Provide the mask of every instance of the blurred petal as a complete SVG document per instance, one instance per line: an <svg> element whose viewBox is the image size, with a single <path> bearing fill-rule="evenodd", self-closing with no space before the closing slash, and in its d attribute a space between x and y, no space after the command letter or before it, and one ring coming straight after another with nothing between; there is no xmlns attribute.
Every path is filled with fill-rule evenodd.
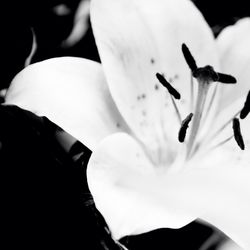
<svg viewBox="0 0 250 250"><path fill-rule="evenodd" d="M140 147L132 138L125 134L116 134L104 139L93 153L88 166L88 180L90 188L97 206L109 225L115 237L121 237L128 234L140 233L154 229L164 227L177 228L185 225L197 217L202 218L220 229L231 237L238 243L246 246L249 244L250 218L249 214L250 208L250 168L240 166L219 166L211 165L211 158L214 155L208 155L210 167L206 168L200 168L201 160L196 162L192 161L184 166L186 170L178 173L174 173L168 170L168 165L165 169L156 167L154 172L152 166Z"/></svg>
<svg viewBox="0 0 250 250"><path fill-rule="evenodd" d="M59 4L55 6L52 8L52 10L56 15L61 16L65 16L70 14L71 12L70 8L66 5L64 4Z"/></svg>
<svg viewBox="0 0 250 250"><path fill-rule="evenodd" d="M89 17L89 9L90 1L88 0L81 0L75 14L73 28L70 34L62 44L63 47L69 47L73 46L83 38L89 27L89 21L88 23Z"/></svg>
<svg viewBox="0 0 250 250"><path fill-rule="evenodd" d="M38 63L32 65L26 68L17 75L12 82L7 94L6 99L6 104L14 104L31 111L40 116L46 116L51 120L91 149L103 138L108 135L115 132L124 130L126 126L111 97L105 81L102 69L100 64L85 59L66 57L51 59Z"/></svg>
<svg viewBox="0 0 250 250"><path fill-rule="evenodd" d="M120 111L139 138L144 141L150 141L156 131L166 130L169 136L173 136L177 139L179 121L178 120L168 93L159 83L155 76L156 72L164 73L166 77L183 96L183 102L177 103L184 108L183 116L187 116L186 109L190 93L190 73L181 51L181 43L186 42L197 60L198 64L212 64L217 67L216 56L212 34L200 13L190 1L182 0L135 0L131 1L117 0L92 0L91 5L91 20L97 44L111 93Z"/></svg>
<svg viewBox="0 0 250 250"><path fill-rule="evenodd" d="M222 72L230 74L236 77L237 81L236 85L225 86L223 89L220 105L222 109L226 107L231 104L239 98L246 94L250 89L250 45L250 18L245 18L238 21L235 25L229 26L223 30L217 39L218 51L219 49L221 68Z"/></svg>

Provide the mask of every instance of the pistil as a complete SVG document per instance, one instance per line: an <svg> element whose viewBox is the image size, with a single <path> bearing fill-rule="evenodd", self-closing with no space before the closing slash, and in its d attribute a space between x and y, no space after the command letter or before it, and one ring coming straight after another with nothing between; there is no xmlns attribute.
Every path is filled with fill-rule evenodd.
<svg viewBox="0 0 250 250"><path fill-rule="evenodd" d="M209 88L211 82L210 81L203 78L198 78L198 93L193 120L189 138L187 145L187 158L189 157L192 152L193 147L195 142L196 137L197 137L200 126L201 119L205 104L207 95Z"/></svg>
<svg viewBox="0 0 250 250"><path fill-rule="evenodd" d="M199 130L203 112L205 105L208 92L211 83L215 82L219 82L227 84L232 84L236 83L236 79L233 76L221 73L215 71L212 66L208 65L204 67L197 67L196 62L191 53L188 47L184 44L182 44L182 51L185 59L191 71L193 77L197 79L198 83L198 95L196 101L194 116L192 121L192 125L187 145L187 153L186 157L190 159L195 143Z"/></svg>

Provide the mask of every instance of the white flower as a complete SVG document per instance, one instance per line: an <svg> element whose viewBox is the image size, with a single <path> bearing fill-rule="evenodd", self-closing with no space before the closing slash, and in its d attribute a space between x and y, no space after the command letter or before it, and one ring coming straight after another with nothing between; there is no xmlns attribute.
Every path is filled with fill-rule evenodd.
<svg viewBox="0 0 250 250"><path fill-rule="evenodd" d="M93 152L88 167L88 182L98 209L103 215L116 238L131 234L136 234L163 227L179 228L197 218L212 224L217 227L243 247L250 248L250 120L249 116L242 120L234 119L234 129L232 129L232 121L243 108L250 86L250 18L243 19L233 26L226 28L216 40L201 14L189 0L91 0L91 20L98 49L103 65L80 58L56 58L29 66L16 76L7 94L6 104L15 104L41 115L45 115L89 147ZM204 72L196 79L191 76L190 70L183 56L181 49L183 42L188 46L199 68L209 64L217 71L236 76L237 83L232 85L213 82ZM176 101L155 77L157 72L164 74L173 87L180 93L181 99ZM178 139L181 123L192 112L193 117L189 124L182 125L182 131L187 132L181 144Z"/></svg>

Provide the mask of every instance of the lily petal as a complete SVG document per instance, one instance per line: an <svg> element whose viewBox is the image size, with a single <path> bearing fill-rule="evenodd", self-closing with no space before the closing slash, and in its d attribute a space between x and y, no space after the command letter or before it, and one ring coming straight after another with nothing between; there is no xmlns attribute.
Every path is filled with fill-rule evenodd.
<svg viewBox="0 0 250 250"><path fill-rule="evenodd" d="M223 90L220 103L220 109L224 108L231 104L239 98L246 94L250 88L250 36L250 18L243 18L235 24L224 29L218 37L217 39L217 43L220 56L221 70L226 73L230 74L236 77L237 81L237 85L225 86Z"/></svg>
<svg viewBox="0 0 250 250"><path fill-rule="evenodd" d="M174 136L177 141L178 130L180 125L168 93L159 83L154 75L158 72L163 73L175 88L180 91L183 96L183 102L189 101L190 90L190 72L181 52L181 43L186 42L193 52L199 64L211 64L216 66L216 56L212 34L200 13L190 1L182 0L135 0L131 1L117 0L92 0L91 5L91 20L97 45L110 89L112 95L119 109L132 129L141 140L149 143L156 132L162 137L162 130L166 129L169 136ZM177 103L184 108L183 117L187 115L187 104Z"/></svg>
<svg viewBox="0 0 250 250"><path fill-rule="evenodd" d="M96 205L106 220L111 230L114 237L118 239L124 236L129 235L137 234L159 228L166 227L178 228L192 221L195 217L182 214L182 207L177 207L171 203L174 198L175 193L168 192L165 187L158 193L158 186L155 190L158 175L155 168L152 164L139 143L132 137L124 133L117 133L106 138L101 142L93 153L88 164L87 173L88 184ZM166 196L170 196L170 202L166 204L165 198L160 196L167 191ZM168 186L167 181L164 185Z"/></svg>
<svg viewBox="0 0 250 250"><path fill-rule="evenodd" d="M14 104L31 111L40 116L46 116L51 120L91 149L95 147L101 139L108 135L118 131L126 130L126 126L110 95L103 73L101 64L80 58L66 57L56 58L33 64L29 66L19 73L13 80L6 96L6 104Z"/></svg>
<svg viewBox="0 0 250 250"><path fill-rule="evenodd" d="M114 236L118 238L128 234L133 234L142 233L160 227L165 227L176 228L181 227L198 217L207 221L220 229L242 246L250 246L249 236L250 226L249 214L250 208L250 190L249 186L250 168L239 166L228 166L224 167L209 165L212 167L200 168L202 161L192 162L185 166L186 171L175 173L168 171L168 166L164 169L152 169L150 163L138 144L132 138L125 134L115 134L103 140L91 157L88 167L88 179L90 188L97 206L111 228ZM211 165L211 156L209 161Z"/></svg>
<svg viewBox="0 0 250 250"><path fill-rule="evenodd" d="M250 172L250 133L249 129L250 125L250 115L246 119L240 120L241 128L241 132L245 146L245 150L241 150L233 137L231 140L215 149L209 154L203 158L203 167L211 168L211 161L215 168L220 172L219 168L226 166L224 177L224 181L222 180L220 189L225 187L225 181L231 181L232 187L228 186L228 191L222 199L225 203L224 208L219 203L213 203L213 208L211 205L211 211L202 218L208 221L220 229L242 247L245 249L249 249L250 245L249 235L250 229L250 215L249 211L250 203L250 186L248 181L246 180L250 178L249 174ZM231 126L227 128L223 131L229 135L233 133ZM231 200L231 204L227 203L227 199ZM247 175L246 179L243 177L243 173ZM222 212L225 216L220 216ZM226 196L232 196L230 199ZM233 175L235 172L235 178ZM235 194L237 190L238 194ZM232 172L232 175L229 173Z"/></svg>

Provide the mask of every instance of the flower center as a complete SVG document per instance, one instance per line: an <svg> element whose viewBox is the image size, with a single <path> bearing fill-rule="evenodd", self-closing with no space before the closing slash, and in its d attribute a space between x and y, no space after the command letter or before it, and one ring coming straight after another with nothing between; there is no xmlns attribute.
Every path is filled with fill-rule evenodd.
<svg viewBox="0 0 250 250"><path fill-rule="evenodd" d="M178 139L180 143L185 142L186 148L186 159L190 159L193 155L198 145L197 142L197 137L200 127L202 117L204 114L204 109L208 93L210 87L214 82L218 82L226 84L235 84L236 80L233 76L217 72L216 72L212 66L208 65L204 67L197 67L195 60L187 46L184 43L182 46L182 51L185 59L191 71L193 77L197 79L198 84L198 88L196 101L195 105L194 112L190 113L182 122L179 130ZM233 136L239 147L243 150L245 149L244 142L241 132L239 119L235 116L232 120L233 126ZM181 99L181 94L167 81L163 75L157 73L156 76L159 81L168 91L171 96L178 100ZM240 118L243 119L247 116L250 111L250 91L249 91L245 104L242 110L237 115L240 113ZM189 137L186 140L186 135L188 131L189 125L190 125ZM180 114L178 108L177 110L175 105L176 112L179 118ZM213 101L214 97L213 95L211 102Z"/></svg>

